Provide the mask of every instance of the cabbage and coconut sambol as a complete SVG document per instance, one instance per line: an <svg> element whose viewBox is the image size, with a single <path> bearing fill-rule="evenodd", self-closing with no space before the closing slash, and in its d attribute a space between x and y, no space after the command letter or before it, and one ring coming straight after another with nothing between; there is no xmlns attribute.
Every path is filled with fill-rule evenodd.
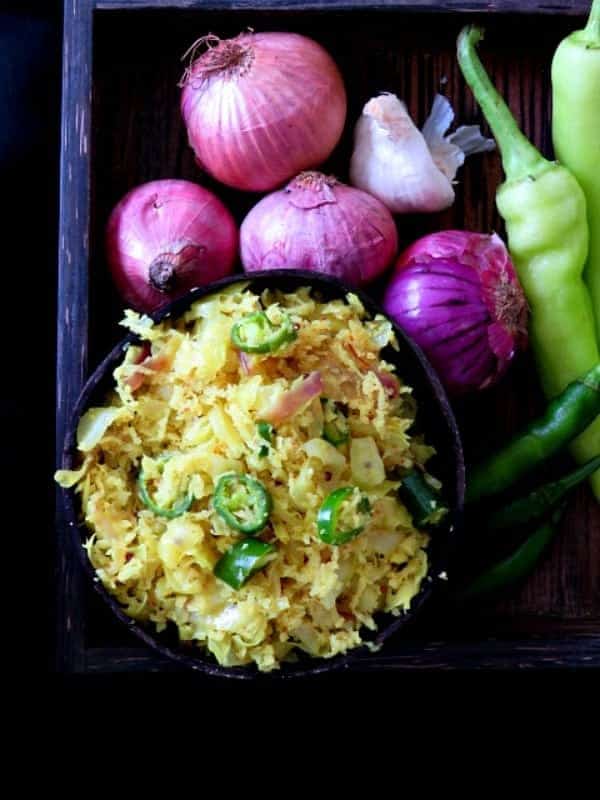
<svg viewBox="0 0 600 800"><path fill-rule="evenodd" d="M398 615L408 608L428 570L426 529L446 512L438 496L439 484L424 468L434 450L411 431L417 409L410 390L379 355L388 344L398 348L391 325L383 316L370 319L356 295L321 303L308 287L288 294L268 290L258 296L239 283L195 302L179 320L158 322L128 311L123 324L140 337L141 345L130 345L114 375L116 386L105 406L88 410L81 418L77 435L82 461L80 469L56 473L62 487L76 487L90 536L84 546L100 580L133 619L154 622L159 631L174 622L181 640L203 645L226 667L254 662L266 672L302 652L328 658L362 644L361 631L376 629L375 613L383 611Z"/></svg>

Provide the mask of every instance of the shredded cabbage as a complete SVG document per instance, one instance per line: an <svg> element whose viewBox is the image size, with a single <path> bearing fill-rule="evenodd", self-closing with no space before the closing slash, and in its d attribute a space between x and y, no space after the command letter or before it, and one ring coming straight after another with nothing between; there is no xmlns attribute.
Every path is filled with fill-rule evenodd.
<svg viewBox="0 0 600 800"><path fill-rule="evenodd" d="M175 624L181 639L207 648L221 664L231 666L255 662L262 671L272 670L301 651L316 657L330 658L362 643L362 630L377 628L377 612L403 613L409 606L427 572L427 534L415 528L407 510L398 499L393 471L424 464L434 450L410 432L417 408L409 388L399 380L398 396L388 397L376 371L395 372L380 356L380 349L395 342L390 324L380 318L371 322L356 295L322 304L306 288L287 294L267 290L258 298L242 282L193 304L182 318L157 324L128 310L123 324L150 343L145 350L132 345L115 373L115 389L104 406L84 413L77 432L82 467L55 473L60 485L77 489L90 535L85 547L99 578L132 618L154 622L158 630ZM212 497L218 477L229 472L247 473L259 479L270 493L273 505L268 527L259 535L276 545L276 556L237 591L215 577L212 570L223 553L240 540L213 508ZM322 396L343 404L350 440L334 446L322 438L323 412L319 396L278 425L268 446L256 430L262 414L313 371L321 373ZM230 329L243 315L275 305L287 311L299 336L280 353L255 356L249 372L230 341ZM323 543L317 535L316 516L326 496L337 487L359 485L372 510L361 535L337 548ZM187 511L173 520L157 515L140 500L137 482L142 467L155 503L170 508L186 490L195 498Z"/></svg>

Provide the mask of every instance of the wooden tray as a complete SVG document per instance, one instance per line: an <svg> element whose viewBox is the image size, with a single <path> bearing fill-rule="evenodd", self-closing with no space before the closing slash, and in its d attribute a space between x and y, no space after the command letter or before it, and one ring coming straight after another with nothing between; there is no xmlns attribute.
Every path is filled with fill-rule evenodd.
<svg viewBox="0 0 600 800"><path fill-rule="evenodd" d="M589 0L511 0L495 2L416 2L321 0L65 0L57 347L57 459L60 463L66 421L89 371L123 334L117 324L123 308L112 288L103 255L103 230L110 208L130 187L152 178L183 177L214 187L240 220L257 198L212 184L195 166L179 113L180 56L194 40L208 31L228 37L246 28L298 31L314 37L329 50L344 74L349 96L348 122L344 138L325 169L346 179L353 125L365 100L378 91L390 89L406 100L411 114L421 124L438 89L450 98L460 123L482 121L455 61L455 37L464 22L477 18L489 28L482 54L494 79L529 136L545 154L551 154L549 68L553 51L564 34L581 25ZM457 617L434 607L377 654L355 662L356 672L405 669L600 667L600 511L585 486L571 500L562 530L545 559L525 585L492 604L480 605ZM58 560L57 669L70 672L157 671L175 669L128 634L83 582L64 523L59 493L57 513ZM540 410L542 402L529 355L521 358L501 385L456 407L468 456L492 446ZM502 174L498 157L494 154L469 159L459 174L456 204L442 215L398 220L403 243L431 230L451 227L503 232L493 199Z"/></svg>

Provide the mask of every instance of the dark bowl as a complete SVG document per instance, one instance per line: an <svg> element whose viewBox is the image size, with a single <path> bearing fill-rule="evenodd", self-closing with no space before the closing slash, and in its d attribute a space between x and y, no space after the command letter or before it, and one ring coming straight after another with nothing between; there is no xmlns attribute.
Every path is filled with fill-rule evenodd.
<svg viewBox="0 0 600 800"><path fill-rule="evenodd" d="M429 463L430 470L444 483L444 499L450 510L443 524L436 528L428 547L429 571L408 611L398 617L381 613L378 619L378 630L368 638L378 645L400 630L417 612L440 583L440 574L446 570L450 554L454 550L461 528L465 489L465 473L461 440L451 406L436 373L421 350L401 329L394 325L400 352L388 346L381 355L397 367L398 374L413 388L418 407L416 427L437 450L437 455ZM301 656L297 662L283 663L280 669L261 674L254 665L227 668L218 665L214 657L198 646L180 643L174 628L157 633L151 624L139 623L131 619L97 579L82 544L90 533L81 519L78 497L72 488L63 492L66 516L80 561L94 588L126 627L149 646L183 666L218 677L275 679L315 675L348 666L355 658L368 652L365 644L345 654L326 659ZM232 283L249 280L250 290L260 292L267 288L291 291L308 284L326 300L340 298L350 291L356 294L371 315L384 312L364 292L347 287L338 280L310 272L295 270L278 270L247 275L236 274L192 291L153 315L156 321L169 317L177 318L186 311L192 302ZM131 333L112 350L88 380L74 409L64 445L62 468L71 470L77 463L76 432L80 417L89 407L102 404L107 392L113 385L112 371L121 363L125 349L139 339Z"/></svg>

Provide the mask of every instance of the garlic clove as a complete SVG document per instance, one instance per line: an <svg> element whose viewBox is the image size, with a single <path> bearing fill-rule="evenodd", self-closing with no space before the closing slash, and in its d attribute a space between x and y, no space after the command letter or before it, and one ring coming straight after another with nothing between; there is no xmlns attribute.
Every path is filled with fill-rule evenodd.
<svg viewBox="0 0 600 800"><path fill-rule="evenodd" d="M350 176L353 184L377 197L394 213L405 213L425 211L432 212L447 208L454 201L454 193L451 182L435 163L423 135L414 124L404 104L394 94L383 94L370 100L365 106L355 128L355 145L350 167Z"/></svg>
<svg viewBox="0 0 600 800"><path fill-rule="evenodd" d="M453 181L467 154L494 149L494 140L484 138L477 126L463 126L447 137L446 133L454 118L454 113L448 99L436 94L431 112L421 132L415 125L402 101L392 93L385 93L368 100L356 125L354 145L350 168L350 177L353 184L378 198L394 213L436 212L448 208L454 201Z"/></svg>

